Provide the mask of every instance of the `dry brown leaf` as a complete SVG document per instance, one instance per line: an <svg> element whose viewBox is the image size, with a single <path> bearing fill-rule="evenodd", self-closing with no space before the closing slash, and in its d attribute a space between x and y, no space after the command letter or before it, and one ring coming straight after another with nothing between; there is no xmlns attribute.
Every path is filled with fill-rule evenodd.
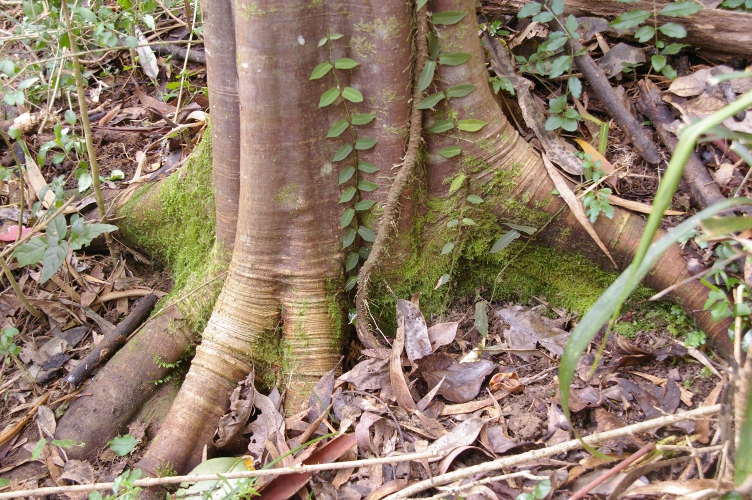
<svg viewBox="0 0 752 500"><path fill-rule="evenodd" d="M610 253L602 241L593 228L580 201L574 194L565 180L548 158L546 154L542 152L541 156L544 164L556 188L578 221L618 270L618 267Z"/></svg>
<svg viewBox="0 0 752 500"><path fill-rule="evenodd" d="M428 328L427 332L432 348L434 351L439 347L451 344L454 340L456 336L459 322L448 322L446 323L440 323Z"/></svg>
<svg viewBox="0 0 752 500"><path fill-rule="evenodd" d="M397 312L397 324L403 324L405 337L405 353L414 367L415 361L433 352L429 338L427 325L425 320L417 305L414 302L398 299L396 304Z"/></svg>
<svg viewBox="0 0 752 500"><path fill-rule="evenodd" d="M403 317L397 329L396 337L393 344L389 367L391 386L398 404L401 408L410 413L416 410L417 408L408 387L402 368L401 356L405 340L405 321Z"/></svg>

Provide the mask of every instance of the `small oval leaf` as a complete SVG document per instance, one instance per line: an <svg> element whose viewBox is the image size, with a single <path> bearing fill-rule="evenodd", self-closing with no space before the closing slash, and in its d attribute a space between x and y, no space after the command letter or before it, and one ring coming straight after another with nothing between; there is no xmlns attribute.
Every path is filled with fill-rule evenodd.
<svg viewBox="0 0 752 500"><path fill-rule="evenodd" d="M443 247L441 251L441 254L444 255L450 252L454 249L454 245L455 246L453 242L447 242Z"/></svg>
<svg viewBox="0 0 752 500"><path fill-rule="evenodd" d="M326 136L328 138L334 138L339 136L349 127L349 123L345 120L341 120L332 125L328 132Z"/></svg>
<svg viewBox="0 0 752 500"><path fill-rule="evenodd" d="M335 154L333 161L340 161L344 159L351 153L353 149L352 145L349 144L345 144L339 148Z"/></svg>
<svg viewBox="0 0 752 500"><path fill-rule="evenodd" d="M353 208L349 208L344 211L344 212L341 218L341 229L343 229L350 225L354 217L355 213L355 209Z"/></svg>
<svg viewBox="0 0 752 500"><path fill-rule="evenodd" d="M342 193L340 198L339 203L346 203L353 199L353 198L357 191L355 187L354 186L350 186Z"/></svg>
<svg viewBox="0 0 752 500"><path fill-rule="evenodd" d="M460 146L448 146L438 151L438 153L442 156L446 158L451 158L460 154L462 151Z"/></svg>
<svg viewBox="0 0 752 500"><path fill-rule="evenodd" d="M356 140L355 145L355 150L367 150L375 146L378 141L374 139L370 138L361 138Z"/></svg>
<svg viewBox="0 0 752 500"><path fill-rule="evenodd" d="M467 201L474 204L480 204L484 202L484 201L480 196L474 195L470 195L467 197Z"/></svg>
<svg viewBox="0 0 752 500"><path fill-rule="evenodd" d="M459 120L458 125L458 129L464 131L470 132L474 132L478 131L484 127L488 123L483 121L474 119L469 119L465 120Z"/></svg>
<svg viewBox="0 0 752 500"><path fill-rule="evenodd" d="M348 256L346 260L345 267L345 271L348 272L354 268L357 264L359 260L359 254L355 252L351 252Z"/></svg>
<svg viewBox="0 0 752 500"><path fill-rule="evenodd" d="M355 103L359 103L363 101L363 96L360 91L354 88L350 87L346 87L342 92L343 98L351 102Z"/></svg>
<svg viewBox="0 0 752 500"><path fill-rule="evenodd" d="M325 61L315 67L309 79L310 80L314 80L322 78L324 76L332 69L332 65L329 61Z"/></svg>
<svg viewBox="0 0 752 500"><path fill-rule="evenodd" d="M376 238L376 234L370 229L364 226L360 226L358 229L358 233L363 239L364 240L368 242L374 242Z"/></svg>
<svg viewBox="0 0 752 500"><path fill-rule="evenodd" d="M319 104L319 108L325 107L333 103L340 95L340 91L336 88L331 88L322 94Z"/></svg>
<svg viewBox="0 0 752 500"><path fill-rule="evenodd" d="M342 243L342 248L344 249L350 246L354 242L356 234L357 234L355 228L349 227L345 232L343 236Z"/></svg>
<svg viewBox="0 0 752 500"><path fill-rule="evenodd" d="M520 237L520 233L515 230L511 230L503 234L494 244L490 250L490 253L497 253L505 248L516 239Z"/></svg>
<svg viewBox="0 0 752 500"><path fill-rule="evenodd" d="M352 177L355 172L355 168L352 166L348 166L340 172L338 180L338 184L340 185L346 182Z"/></svg>
<svg viewBox="0 0 752 500"><path fill-rule="evenodd" d="M427 88L428 88L433 79L436 65L435 61L427 60L421 73L419 80L418 87L418 91L421 92Z"/></svg>
<svg viewBox="0 0 752 500"><path fill-rule="evenodd" d="M454 122L450 118L445 120L438 120L433 123L427 130L432 133L441 133L445 132L454 128Z"/></svg>
<svg viewBox="0 0 752 500"><path fill-rule="evenodd" d="M379 167L378 169L373 163L369 162L360 162L358 166L358 169L363 172L371 174L379 171Z"/></svg>
<svg viewBox="0 0 752 500"><path fill-rule="evenodd" d="M470 93L475 89L475 85L465 84L452 87L446 90L446 94L448 98L457 98L466 96Z"/></svg>
<svg viewBox="0 0 752 500"><path fill-rule="evenodd" d="M461 20L466 16L467 12L463 11L446 11L444 12L438 12L432 14L432 21L434 25L452 25L457 23Z"/></svg>
<svg viewBox="0 0 752 500"><path fill-rule="evenodd" d="M360 63L349 58L341 58L334 61L334 68L339 69L348 70L358 66Z"/></svg>
<svg viewBox="0 0 752 500"><path fill-rule="evenodd" d="M439 64L451 66L456 66L462 64L466 62L471 58L471 54L467 53L457 52L459 53L440 54L439 59Z"/></svg>
<svg viewBox="0 0 752 500"><path fill-rule="evenodd" d="M461 174L455 178L452 182L450 186L449 192L450 194L456 191L461 188L464 183L467 177L463 174Z"/></svg>
<svg viewBox="0 0 752 500"><path fill-rule="evenodd" d="M378 185L370 181L362 180L358 182L358 189L361 191L367 192L371 192L377 189Z"/></svg>
<svg viewBox="0 0 752 500"><path fill-rule="evenodd" d="M421 100L421 102L417 105L417 109L429 109L433 107L437 104L444 99L445 95L443 91L441 91L430 95Z"/></svg>
<svg viewBox="0 0 752 500"><path fill-rule="evenodd" d="M375 205L375 201L373 200L362 200L355 203L354 207L356 211L366 211L373 207Z"/></svg>
<svg viewBox="0 0 752 500"><path fill-rule="evenodd" d="M374 115L365 113L361 114L356 113L352 115L351 120L352 125L365 125L371 122L375 117Z"/></svg>

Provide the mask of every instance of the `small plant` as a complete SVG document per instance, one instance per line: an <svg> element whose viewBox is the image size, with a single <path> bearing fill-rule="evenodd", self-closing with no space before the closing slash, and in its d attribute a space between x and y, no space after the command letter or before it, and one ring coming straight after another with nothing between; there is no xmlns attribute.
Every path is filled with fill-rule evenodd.
<svg viewBox="0 0 752 500"><path fill-rule="evenodd" d="M142 471L138 469L130 471L126 471L116 478L112 490L114 494L103 497L99 491L94 491L89 494L89 500L136 500L142 488L135 486L135 482L141 477Z"/></svg>
<svg viewBox="0 0 752 500"><path fill-rule="evenodd" d="M516 500L541 500L547 497L552 490L552 486L550 480L546 479L547 480L540 481L533 489L531 493L527 493L527 492L519 494L516 498Z"/></svg>
<svg viewBox="0 0 752 500"><path fill-rule="evenodd" d="M108 440L108 445L113 452L120 456L126 456L137 446L138 442L131 434L127 434L125 435L116 437L109 441Z"/></svg>
<svg viewBox="0 0 752 500"><path fill-rule="evenodd" d="M582 196L582 201L591 222L594 223L599 215L602 213L611 220L614 215L614 209L608 201L608 197L612 192L610 188L590 189ZM577 152L577 156L582 160L583 170L583 175L587 181L596 185L607 175L600 167L600 160L593 161L591 155L588 153Z"/></svg>
<svg viewBox="0 0 752 500"><path fill-rule="evenodd" d="M21 347L14 343L15 336L19 334L19 330L15 328L4 328L0 334L0 355L9 355L13 357L18 356L21 352Z"/></svg>
<svg viewBox="0 0 752 500"><path fill-rule="evenodd" d="M699 330L694 330L687 333L685 341L685 345L689 347L696 348L703 346L706 342L706 334Z"/></svg>

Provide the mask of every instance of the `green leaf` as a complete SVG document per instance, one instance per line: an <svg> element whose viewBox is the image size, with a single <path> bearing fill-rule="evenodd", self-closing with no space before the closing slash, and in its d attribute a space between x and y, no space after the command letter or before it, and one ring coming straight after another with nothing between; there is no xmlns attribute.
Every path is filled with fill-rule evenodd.
<svg viewBox="0 0 752 500"><path fill-rule="evenodd" d="M355 103L359 103L363 101L363 96L360 91L354 88L350 87L345 87L342 93L343 98L351 102Z"/></svg>
<svg viewBox="0 0 752 500"><path fill-rule="evenodd" d="M348 272L354 268L355 268L359 260L359 254L355 252L351 252L348 256L346 260L345 267L345 271Z"/></svg>
<svg viewBox="0 0 752 500"><path fill-rule="evenodd" d="M4 487L10 485L10 480L4 478L0 478L0 487Z"/></svg>
<svg viewBox="0 0 752 500"><path fill-rule="evenodd" d="M456 191L461 188L464 183L466 179L466 178L465 174L460 174L453 180L450 186L449 192L450 194Z"/></svg>
<svg viewBox="0 0 752 500"><path fill-rule="evenodd" d="M436 66L436 62L431 60L427 60L424 66L419 79L418 87L418 91L421 92L427 88L431 83L433 79Z"/></svg>
<svg viewBox="0 0 752 500"><path fill-rule="evenodd" d="M325 45L328 39L328 37L324 37L319 40L317 47L321 47Z"/></svg>
<svg viewBox="0 0 752 500"><path fill-rule="evenodd" d="M355 150L366 150L370 149L376 145L378 141L374 139L370 138L358 138L355 143Z"/></svg>
<svg viewBox="0 0 752 500"><path fill-rule="evenodd" d="M674 55L680 52L684 47L689 46L685 44L673 43L665 47L661 52L662 55Z"/></svg>
<svg viewBox="0 0 752 500"><path fill-rule="evenodd" d="M17 260L19 266L23 267L35 264L41 261L48 246L45 238L38 236L19 246L14 250L13 255Z"/></svg>
<svg viewBox="0 0 752 500"><path fill-rule="evenodd" d="M451 66L456 66L464 63L471 58L471 54L467 53L459 52L458 53L440 54L439 57L439 64Z"/></svg>
<svg viewBox="0 0 752 500"><path fill-rule="evenodd" d="M332 125L328 132L326 136L328 138L333 138L338 137L349 127L349 123L345 120L341 120Z"/></svg>
<svg viewBox="0 0 752 500"><path fill-rule="evenodd" d="M655 30L653 26L646 25L641 27L636 31L634 36L640 43L644 43L653 38L654 34L655 34Z"/></svg>
<svg viewBox="0 0 752 500"><path fill-rule="evenodd" d="M452 228L456 227L459 223L459 219L450 219L452 220L448 221L447 226L448 228Z"/></svg>
<svg viewBox="0 0 752 500"><path fill-rule="evenodd" d="M367 247L361 246L358 250L359 255L362 260L367 260L370 255L370 253L371 249Z"/></svg>
<svg viewBox="0 0 752 500"><path fill-rule="evenodd" d="M452 25L457 23L461 20L466 16L467 12L463 11L445 11L445 12L432 13L432 21L434 25Z"/></svg>
<svg viewBox="0 0 752 500"><path fill-rule="evenodd" d="M326 75L332 69L332 65L329 61L325 61L315 67L309 79L310 80L314 80L319 79Z"/></svg>
<svg viewBox="0 0 752 500"><path fill-rule="evenodd" d="M416 10L420 10L423 6L425 6L428 0L418 0L416 3Z"/></svg>
<svg viewBox="0 0 752 500"><path fill-rule="evenodd" d="M340 185L345 183L346 182L352 177L355 172L355 168L352 166L348 166L340 172L338 180L338 184Z"/></svg>
<svg viewBox="0 0 752 500"><path fill-rule="evenodd" d="M341 195L339 202L340 203L345 203L349 202L353 198L357 191L357 189L353 186L349 186Z"/></svg>
<svg viewBox="0 0 752 500"><path fill-rule="evenodd" d="M117 226L109 224L85 224L84 219L74 214L71 220L71 237L69 241L69 245L72 250L76 251L90 244L92 240L102 234L112 232L117 230Z"/></svg>
<svg viewBox="0 0 752 500"><path fill-rule="evenodd" d="M548 479L539 482L534 488L532 494L537 499L541 499L546 498L552 489L551 481Z"/></svg>
<svg viewBox="0 0 752 500"><path fill-rule="evenodd" d="M124 435L116 437L109 441L108 444L111 450L115 453L120 456L124 456L128 454L135 448L138 443L136 439L129 434Z"/></svg>
<svg viewBox="0 0 752 500"><path fill-rule="evenodd" d="M347 208L343 213L341 217L340 228L343 229L349 226L353 219L355 214L355 208Z"/></svg>
<svg viewBox="0 0 752 500"><path fill-rule="evenodd" d="M481 300L476 302L475 306L474 325L480 334L483 338L487 338L489 331L488 319L487 310L487 301Z"/></svg>
<svg viewBox="0 0 752 500"><path fill-rule="evenodd" d="M76 124L77 118L76 113L69 109L65 111L64 117L65 121L72 125Z"/></svg>
<svg viewBox="0 0 752 500"><path fill-rule="evenodd" d="M358 189L361 191L367 192L371 192L377 189L378 189L378 185L370 181L364 180L362 180L358 182Z"/></svg>
<svg viewBox="0 0 752 500"><path fill-rule="evenodd" d="M430 59L435 60L438 58L439 51L439 47L438 38L435 32L433 30L427 35L428 41L428 55Z"/></svg>
<svg viewBox="0 0 752 500"><path fill-rule="evenodd" d="M44 448L44 445L47 444L47 440L45 438L41 438L35 445L32 451L31 458L32 460L36 460L40 457L42 452Z"/></svg>
<svg viewBox="0 0 752 500"><path fill-rule="evenodd" d="M49 245L55 245L60 241L64 239L67 233L67 222L64 215L60 214L52 220L50 224L47 227L47 241Z"/></svg>
<svg viewBox="0 0 752 500"><path fill-rule="evenodd" d="M332 40L337 40L343 38L344 36L343 34L335 33L329 35L329 39Z"/></svg>
<svg viewBox="0 0 752 500"><path fill-rule="evenodd" d="M476 132L483 128L488 123L483 121L475 119L467 119L465 120L459 120L458 125L458 129L462 131L472 132Z"/></svg>
<svg viewBox="0 0 752 500"><path fill-rule="evenodd" d="M503 234L494 244L490 250L490 253L494 254L499 252L505 248L515 240L520 237L520 233L513 229Z"/></svg>
<svg viewBox="0 0 752 500"><path fill-rule="evenodd" d="M567 19L565 23L565 27L568 33L575 38L579 38L579 34L577 33L577 29L579 25L575 17L570 14Z"/></svg>
<svg viewBox="0 0 752 500"><path fill-rule="evenodd" d="M19 139L22 135L20 130L16 128L11 126L8 130L8 134L11 138L15 140Z"/></svg>
<svg viewBox="0 0 752 500"><path fill-rule="evenodd" d="M552 115L545 121L545 129L549 131L553 131L558 129L562 127L564 120L560 115Z"/></svg>
<svg viewBox="0 0 752 500"><path fill-rule="evenodd" d="M551 11L552 11L554 15L558 16L563 14L564 10L564 1L562 0L553 0L551 4Z"/></svg>
<svg viewBox="0 0 752 500"><path fill-rule="evenodd" d="M379 171L379 167L378 169L373 163L369 162L360 162L358 166L358 170L362 171L362 172L371 174Z"/></svg>
<svg viewBox="0 0 752 500"><path fill-rule="evenodd" d="M374 242L376 238L376 234L370 229L364 226L360 226L358 229L358 233L361 237L364 240L368 242Z"/></svg>
<svg viewBox="0 0 752 500"><path fill-rule="evenodd" d="M681 1L677 2L669 2L659 13L659 14L670 17L686 17L696 13L703 9L702 5L693 1Z"/></svg>
<svg viewBox="0 0 752 500"><path fill-rule="evenodd" d="M44 254L42 260L43 269L40 279L40 283L42 284L48 281L57 271L62 265L67 255L68 249L68 243L65 241L61 241L54 245L49 245Z"/></svg>
<svg viewBox="0 0 752 500"><path fill-rule="evenodd" d="M547 11L543 11L532 17L532 21L544 24L549 22L553 20L555 16L550 12Z"/></svg>
<svg viewBox="0 0 752 500"><path fill-rule="evenodd" d="M339 97L340 93L339 89L335 88L331 88L322 94L319 104L319 108L325 107L331 104Z"/></svg>
<svg viewBox="0 0 752 500"><path fill-rule="evenodd" d="M438 151L437 153L446 158L451 158L460 154L462 151L460 146L448 146Z"/></svg>
<svg viewBox="0 0 752 500"><path fill-rule="evenodd" d="M562 122L561 128L566 131L570 132L574 132L578 127L578 123L576 119L564 118Z"/></svg>
<svg viewBox="0 0 752 500"><path fill-rule="evenodd" d="M619 16L613 21L610 23L613 28L621 30L626 30L637 26L646 20L651 14L644 10L632 10L634 11L629 11Z"/></svg>
<svg viewBox="0 0 752 500"><path fill-rule="evenodd" d="M443 247L441 251L441 255L444 255L449 253L453 250L455 246L453 242L447 242Z"/></svg>
<svg viewBox="0 0 752 500"><path fill-rule="evenodd" d="M662 68L661 73L668 78L674 80L677 76L676 71L668 64Z"/></svg>
<svg viewBox="0 0 752 500"><path fill-rule="evenodd" d="M362 200L355 203L354 207L356 211L360 212L361 211L366 211L370 209L375 205L375 201L373 200Z"/></svg>
<svg viewBox="0 0 752 500"><path fill-rule="evenodd" d="M551 113L557 114L563 112L567 107L567 99L565 95L549 100L549 109Z"/></svg>
<svg viewBox="0 0 752 500"><path fill-rule="evenodd" d="M475 221L473 219L469 218L463 218L462 221L463 225L468 226L473 226L477 225Z"/></svg>
<svg viewBox="0 0 752 500"><path fill-rule="evenodd" d="M542 4L536 2L532 2L524 5L519 11L517 15L518 18L523 18L530 17L538 13L542 9Z"/></svg>
<svg viewBox="0 0 752 500"><path fill-rule="evenodd" d="M581 97L582 89L582 84L578 77L569 76L568 81L568 89L571 94L575 99L579 99Z"/></svg>
<svg viewBox="0 0 752 500"><path fill-rule="evenodd" d="M446 120L438 120L433 123L427 130L432 133L442 133L446 131L450 130L454 128L454 122L450 118Z"/></svg>
<svg viewBox="0 0 752 500"><path fill-rule="evenodd" d="M662 55L658 54L656 54L651 57L651 63L655 71L659 71L665 66L666 62L666 57Z"/></svg>
<svg viewBox="0 0 752 500"><path fill-rule="evenodd" d="M374 115L366 113L360 114L356 113L351 116L351 123L354 125L365 125L371 122L375 117Z"/></svg>
<svg viewBox="0 0 752 500"><path fill-rule="evenodd" d="M520 232L523 232L529 235L533 235L537 230L537 228L529 226L519 225L511 223L505 223L505 225L511 228Z"/></svg>
<svg viewBox="0 0 752 500"><path fill-rule="evenodd" d="M484 201L480 196L474 195L470 195L466 198L468 202L474 204L479 204L484 203Z"/></svg>
<svg viewBox="0 0 752 500"><path fill-rule="evenodd" d="M417 106L417 109L428 109L432 108L442 100L446 97L443 91L439 92L435 93L425 97Z"/></svg>
<svg viewBox="0 0 752 500"><path fill-rule="evenodd" d="M568 55L564 55L566 56L561 56L555 59L552 63L550 74L550 78L555 78L570 70L571 65L572 61L572 57Z"/></svg>
<svg viewBox="0 0 752 500"><path fill-rule="evenodd" d="M352 145L346 143L339 148L335 154L333 161L340 161L346 158L351 153L353 149Z"/></svg>
<svg viewBox="0 0 752 500"><path fill-rule="evenodd" d="M348 58L342 58L335 60L334 65L336 69L348 70L358 66L360 63L352 59Z"/></svg>
<svg viewBox="0 0 752 500"><path fill-rule="evenodd" d="M686 37L687 33L685 28L681 25L676 23L671 22L663 25L658 28L659 31L665 35L672 38L682 38Z"/></svg>
<svg viewBox="0 0 752 500"><path fill-rule="evenodd" d="M356 275L348 278L346 282L345 291L347 292L353 289L357 283L358 281L358 275Z"/></svg>
<svg viewBox="0 0 752 500"><path fill-rule="evenodd" d="M342 243L342 248L344 249L349 247L354 241L357 233L354 227L348 227L343 236Z"/></svg>
<svg viewBox="0 0 752 500"><path fill-rule="evenodd" d="M456 98L465 97L475 89L475 86L470 84L461 84L463 85L458 85L450 88L446 90L446 96L449 98Z"/></svg>

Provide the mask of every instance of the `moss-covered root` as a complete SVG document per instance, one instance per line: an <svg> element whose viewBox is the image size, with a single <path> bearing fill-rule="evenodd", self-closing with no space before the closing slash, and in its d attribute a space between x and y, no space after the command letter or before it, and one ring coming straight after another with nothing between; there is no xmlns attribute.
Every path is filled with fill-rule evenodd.
<svg viewBox="0 0 752 500"><path fill-rule="evenodd" d="M153 319L104 366L86 389L88 396L75 399L57 425L56 439L68 439L84 443L83 447L74 446L66 450L70 459L94 459L108 441L119 434L141 408L144 403L156 393L160 383L183 358L197 339L174 306L161 315Z"/></svg>

